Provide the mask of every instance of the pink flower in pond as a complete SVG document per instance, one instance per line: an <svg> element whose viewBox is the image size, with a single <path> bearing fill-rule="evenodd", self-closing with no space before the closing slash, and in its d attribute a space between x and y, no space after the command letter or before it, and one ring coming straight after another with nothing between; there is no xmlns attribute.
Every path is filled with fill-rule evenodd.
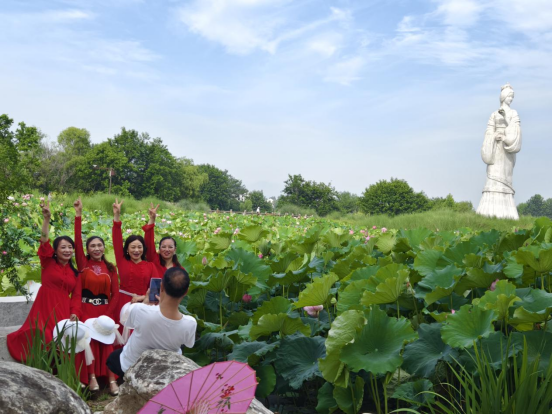
<svg viewBox="0 0 552 414"><path fill-rule="evenodd" d="M202 263L204 266L207 265L208 261L206 257L203 257L202 262Z"/></svg>
<svg viewBox="0 0 552 414"><path fill-rule="evenodd" d="M377 229L377 226L373 226L372 229Z"/></svg>
<svg viewBox="0 0 552 414"><path fill-rule="evenodd" d="M18 207L19 205L19 203L14 203L14 206Z"/></svg>
<svg viewBox="0 0 552 414"><path fill-rule="evenodd" d="M313 306L307 306L303 307L303 310L310 316L314 317L318 317L319 313L323 310L323 305L317 305Z"/></svg>
<svg viewBox="0 0 552 414"><path fill-rule="evenodd" d="M261 260L263 258L263 254L261 253L260 252L258 256Z"/></svg>
<svg viewBox="0 0 552 414"><path fill-rule="evenodd" d="M9 222L9 218L5 218L4 221L4 223L8 223Z"/></svg>
<svg viewBox="0 0 552 414"><path fill-rule="evenodd" d="M349 233L351 235L355 234L354 233L354 230L350 230Z"/></svg>
<svg viewBox="0 0 552 414"><path fill-rule="evenodd" d="M61 215L59 216L63 215L63 212L58 213Z"/></svg>
<svg viewBox="0 0 552 414"><path fill-rule="evenodd" d="M496 285L499 280L500 279L497 279L493 282L492 283L490 287L490 290L493 291L496 289Z"/></svg>
<svg viewBox="0 0 552 414"><path fill-rule="evenodd" d="M242 297L242 301L245 303L250 303L252 299L252 296L248 294L244 294Z"/></svg>
<svg viewBox="0 0 552 414"><path fill-rule="evenodd" d="M20 205L24 206L27 206L27 203L24 202Z"/></svg>
<svg viewBox="0 0 552 414"><path fill-rule="evenodd" d="M236 228L236 229L233 234L235 235L239 233L239 228Z"/></svg>
<svg viewBox="0 0 552 414"><path fill-rule="evenodd" d="M127 229L126 232L128 234L132 233L132 230L131 229Z"/></svg>
<svg viewBox="0 0 552 414"><path fill-rule="evenodd" d="M45 200L44 197L40 197L40 201L44 201Z"/></svg>
<svg viewBox="0 0 552 414"><path fill-rule="evenodd" d="M7 251L3 251L2 253L3 255L7 255Z"/></svg>
<svg viewBox="0 0 552 414"><path fill-rule="evenodd" d="M60 206L63 206L63 203L61 203Z"/></svg>
<svg viewBox="0 0 552 414"><path fill-rule="evenodd" d="M455 314L456 312L453 308L451 311L451 314Z"/></svg>
<svg viewBox="0 0 552 414"><path fill-rule="evenodd" d="M370 236L366 236L365 240L366 242L370 240Z"/></svg>
<svg viewBox="0 0 552 414"><path fill-rule="evenodd" d="M163 224L165 221L166 223L166 219L162 219Z"/></svg>
<svg viewBox="0 0 552 414"><path fill-rule="evenodd" d="M387 232L387 230L384 226L381 230L382 234L383 233Z"/></svg>

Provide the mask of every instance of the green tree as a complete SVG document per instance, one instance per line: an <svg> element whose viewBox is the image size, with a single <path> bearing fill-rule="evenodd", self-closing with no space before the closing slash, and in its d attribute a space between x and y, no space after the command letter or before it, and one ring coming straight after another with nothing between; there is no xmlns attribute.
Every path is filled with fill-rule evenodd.
<svg viewBox="0 0 552 414"><path fill-rule="evenodd" d="M518 207L518 213L525 215L530 215L536 217L546 216L547 217L552 218L552 198L550 198L545 200L540 194L536 194L529 199L526 203L521 203Z"/></svg>
<svg viewBox="0 0 552 414"><path fill-rule="evenodd" d="M16 130L12 132L13 119L9 118L6 114L0 115L0 158L2 161L0 167L0 195L2 202L9 195L17 191L24 191L29 189L33 184L40 162L40 143L43 136L36 127L27 127L25 123L21 122Z"/></svg>
<svg viewBox="0 0 552 414"><path fill-rule="evenodd" d="M427 211L430 207L430 202L426 195L422 192L416 193L405 180L391 178L391 181L382 180L372 185L365 190L360 201L361 209L365 214L387 214L391 216L408 213Z"/></svg>
<svg viewBox="0 0 552 414"><path fill-rule="evenodd" d="M280 207L290 203L300 207L314 209L318 215L323 216L338 210L337 195L335 188L328 184L322 183L318 183L314 181L307 181L300 175L288 175L288 179L284 182L285 186L283 191L283 195L277 200Z"/></svg>
<svg viewBox="0 0 552 414"><path fill-rule="evenodd" d="M207 183L209 178L207 174L200 171L199 166L194 165L193 160L183 157L177 159L178 166L181 171L182 178L179 184L181 188L181 197L190 200L201 200L201 191L200 193L201 186Z"/></svg>
<svg viewBox="0 0 552 414"><path fill-rule="evenodd" d="M258 206L262 213L268 212L272 212L272 204L267 201L262 190L256 190L250 192L247 197L251 202L252 208L255 212Z"/></svg>
<svg viewBox="0 0 552 414"><path fill-rule="evenodd" d="M360 198L355 194L348 192L339 192L337 196L337 206L340 212L344 214L348 214L355 213L359 211L359 205Z"/></svg>
<svg viewBox="0 0 552 414"><path fill-rule="evenodd" d="M239 197L245 195L247 191L240 180L236 179L229 174L227 170L222 170L210 164L203 164L198 166L199 172L208 176L208 180L203 183L200 187L200 193L202 200L206 202L212 209L229 210L239 210L240 206Z"/></svg>
<svg viewBox="0 0 552 414"><path fill-rule="evenodd" d="M445 198L433 198L429 200L431 210L448 209L458 212L468 212L473 210L473 206L471 202L467 201L460 202L456 202L453 197L452 194L448 194Z"/></svg>

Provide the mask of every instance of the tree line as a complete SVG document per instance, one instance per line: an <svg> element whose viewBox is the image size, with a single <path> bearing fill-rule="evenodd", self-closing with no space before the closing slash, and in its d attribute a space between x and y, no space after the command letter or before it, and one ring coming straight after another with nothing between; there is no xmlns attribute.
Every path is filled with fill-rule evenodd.
<svg viewBox="0 0 552 414"><path fill-rule="evenodd" d="M195 164L191 158L173 156L161 138L152 138L149 134L122 127L120 132L100 143L92 143L89 132L83 128L70 127L62 131L54 142L49 142L41 131L22 122L15 126L13 120L5 114L0 116L0 195L3 199L14 191L27 191L34 189L43 192L81 193L110 192L120 195L131 195L138 199L154 197L173 202L185 199L193 201L204 201L213 209L241 211L259 208L263 212L269 212L275 208L297 207L324 216L336 212L340 214L356 213L397 215L445 208L460 212L473 210L472 202L456 202L451 194L443 198L430 198L423 192L417 192L404 180L393 178L372 184L359 196L349 192L339 192L332 185L305 179L300 175L288 175L281 195L270 204L261 190L249 191L240 180L232 176L228 171L209 164ZM520 204L520 214L545 215L552 217L552 199L545 200L537 194L527 202Z"/></svg>

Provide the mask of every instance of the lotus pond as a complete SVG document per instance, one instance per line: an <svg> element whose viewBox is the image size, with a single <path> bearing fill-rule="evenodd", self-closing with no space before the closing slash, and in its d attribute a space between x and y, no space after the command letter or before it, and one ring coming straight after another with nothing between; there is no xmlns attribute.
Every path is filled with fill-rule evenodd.
<svg viewBox="0 0 552 414"><path fill-rule="evenodd" d="M193 349L185 349L184 354L201 365L231 359L249 363L256 371L259 382L256 396L273 410L281 412L358 413L368 412L491 413L550 413L552 397L552 329L550 321L552 310L552 220L538 219L531 230L475 232L464 228L453 232L356 227L318 218L305 218L209 214L164 210L157 219L156 238L170 235L177 239L179 260L189 272L192 280L188 295L182 303L181 311L198 319L198 339ZM31 197L8 204L2 210L0 237L2 280L0 295L15 294L20 283L41 278L35 256L40 225L38 201ZM97 210L83 215L83 235L101 235L110 246L112 217ZM72 234L72 207L54 204L51 235ZM124 233L140 233L147 219L147 213L122 214Z"/></svg>

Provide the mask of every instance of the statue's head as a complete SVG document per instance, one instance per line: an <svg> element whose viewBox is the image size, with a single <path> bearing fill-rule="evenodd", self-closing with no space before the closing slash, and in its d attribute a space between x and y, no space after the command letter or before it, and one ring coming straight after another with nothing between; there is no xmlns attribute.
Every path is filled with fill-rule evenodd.
<svg viewBox="0 0 552 414"><path fill-rule="evenodd" d="M512 87L509 83L506 83L501 89L500 98L500 102L501 104L506 101L507 98L510 98L508 103L507 101L507 105L508 104L513 100L514 95L514 91Z"/></svg>

